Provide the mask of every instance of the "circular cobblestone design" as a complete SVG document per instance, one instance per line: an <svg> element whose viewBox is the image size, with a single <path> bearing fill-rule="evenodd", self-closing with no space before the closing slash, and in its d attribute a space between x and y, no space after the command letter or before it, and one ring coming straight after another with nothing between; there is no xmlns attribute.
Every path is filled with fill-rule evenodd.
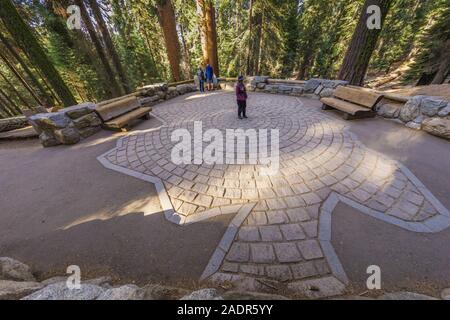
<svg viewBox="0 0 450 320"><path fill-rule="evenodd" d="M167 124L159 130L131 135L122 140L122 146L107 154L107 159L117 165L160 178L164 183L175 211L184 216L196 214L211 208L253 201L263 201L270 210L284 210L320 204L333 191L346 196L372 208L406 221L422 221L438 213L421 193L398 169L395 164L362 146L349 132L344 130L344 123L299 103L296 98L265 95L256 95L249 103L249 120L238 120L232 95L226 94L216 94L204 97L156 107L153 113ZM172 147L176 144L171 142L171 133L176 129L185 128L193 134L194 121L202 121L203 131L213 128L225 132L225 129L280 129L280 171L274 176L265 176L258 165L229 165L225 164L205 165L174 165L171 160Z"/></svg>
<svg viewBox="0 0 450 320"><path fill-rule="evenodd" d="M201 221L203 213L210 213L212 209L247 203L255 203L254 208L232 234L229 244L217 258L213 257L217 272L210 278L216 282L235 281L246 284L246 289L260 290L283 283L295 289L299 282L311 279L325 279L333 283L332 272L318 237L319 214L322 205L331 193L341 195L379 213L407 223L424 222L438 215L438 210L410 178L400 169L399 164L363 146L352 133L346 130L344 121L329 116L324 112L302 100L292 97L261 94L252 94L248 104L248 120L238 120L233 94L216 93L204 96L196 95L155 106L153 114L165 123L161 128L132 134L122 139L118 147L105 155L106 160L117 166L158 178L162 181L174 210L183 217L198 217ZM224 164L176 165L171 162L172 147L171 134L176 129L184 128L193 134L194 121L202 121L203 130L218 129L223 132L227 129L280 129L280 169L275 175L268 176L261 173L262 165L230 165Z"/></svg>

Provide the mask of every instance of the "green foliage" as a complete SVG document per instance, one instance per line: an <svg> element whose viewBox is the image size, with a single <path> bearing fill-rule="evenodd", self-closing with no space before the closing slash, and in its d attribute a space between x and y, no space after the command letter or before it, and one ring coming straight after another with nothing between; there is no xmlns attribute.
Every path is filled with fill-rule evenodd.
<svg viewBox="0 0 450 320"><path fill-rule="evenodd" d="M285 78L336 77L353 34L365 0L225 0L215 1L219 61L222 76L235 76L251 72ZM67 17L65 10L72 0L14 0L15 6L24 22L28 25L50 62L49 71L53 66L78 101L100 101L110 97L110 78L117 79L117 74L106 74L85 27L81 30L68 30L65 21ZM406 79L418 79L422 74L435 72L445 62L450 30L450 0L394 0L370 63L369 74L387 73L408 61L413 61ZM132 87L136 88L145 84L170 80L171 72L159 19L155 8L157 0L98 0L102 12L121 62ZM182 61L181 69L185 78L191 78L202 61L202 50L196 0L171 0L175 11ZM36 48L26 48L6 30L7 20L0 23L0 32L9 39L23 62L17 61L2 44L0 48L38 96L56 96L55 91L65 89L49 82L48 76L42 73L42 61L30 56L30 52L38 52ZM22 108L36 103L29 91L5 65L0 65L0 89L9 96L10 101L6 101ZM105 46L101 33L97 30L100 41ZM90 11L90 18L96 27L95 19ZM250 20L250 2L252 11Z"/></svg>

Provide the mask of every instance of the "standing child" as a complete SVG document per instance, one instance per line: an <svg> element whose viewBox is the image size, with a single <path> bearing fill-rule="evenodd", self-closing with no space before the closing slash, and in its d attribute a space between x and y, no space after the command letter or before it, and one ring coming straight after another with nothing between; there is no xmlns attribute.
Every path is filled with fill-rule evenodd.
<svg viewBox="0 0 450 320"><path fill-rule="evenodd" d="M246 115L246 102L248 97L245 86L243 82L244 81L244 77L243 76L239 76L237 85L236 86L236 93L238 108L238 115L239 119L248 118Z"/></svg>

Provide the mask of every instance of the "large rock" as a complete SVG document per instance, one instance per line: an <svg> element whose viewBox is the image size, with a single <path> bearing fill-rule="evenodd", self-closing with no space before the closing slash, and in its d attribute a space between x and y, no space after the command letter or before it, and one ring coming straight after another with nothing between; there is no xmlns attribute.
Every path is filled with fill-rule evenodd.
<svg viewBox="0 0 450 320"><path fill-rule="evenodd" d="M77 119L91 113L95 110L95 104L91 102L88 102L69 107L61 110L61 112L66 114L69 118L73 119Z"/></svg>
<svg viewBox="0 0 450 320"><path fill-rule="evenodd" d="M421 124L414 121L411 121L407 123L406 126L407 127L411 129L418 130L420 130L422 126L421 125Z"/></svg>
<svg viewBox="0 0 450 320"><path fill-rule="evenodd" d="M291 95L297 96L301 96L303 94L304 88L302 86L298 86L297 88L297 86L293 88Z"/></svg>
<svg viewBox="0 0 450 320"><path fill-rule="evenodd" d="M446 139L450 139L450 119L442 118L430 118L425 120L424 120L422 124L422 129L427 132L433 135L441 137Z"/></svg>
<svg viewBox="0 0 450 320"><path fill-rule="evenodd" d="M150 284L141 289L143 295L143 299L148 300L177 300L189 294L188 290L180 288L168 286L164 286L157 284Z"/></svg>
<svg viewBox="0 0 450 320"><path fill-rule="evenodd" d="M446 107L447 105L447 101L442 99L443 98L435 97L426 97L422 99L421 108L422 115L423 114L432 117L438 114L440 110Z"/></svg>
<svg viewBox="0 0 450 320"><path fill-rule="evenodd" d="M78 118L72 121L77 129L81 129L89 127L94 127L99 126L103 123L102 122L98 116L93 112L92 112Z"/></svg>
<svg viewBox="0 0 450 320"><path fill-rule="evenodd" d="M420 114L420 109L422 101L424 98L424 96L416 96L411 98L410 98L407 103L403 106L400 112L399 117L403 122L409 122L413 120L419 116Z"/></svg>
<svg viewBox="0 0 450 320"><path fill-rule="evenodd" d="M439 111L438 116L442 117L446 117L450 115L450 103L448 103L447 106Z"/></svg>
<svg viewBox="0 0 450 320"><path fill-rule="evenodd" d="M142 294L139 290L139 289L140 288L135 285L125 285L123 286L109 289L104 292L98 296L97 300L141 300L142 298Z"/></svg>
<svg viewBox="0 0 450 320"><path fill-rule="evenodd" d="M99 286L88 284L81 284L80 289L68 289L66 282L59 282L47 286L29 295L21 300L95 300L102 294L107 290Z"/></svg>
<svg viewBox="0 0 450 320"><path fill-rule="evenodd" d="M264 91L270 93L277 93L278 91L278 87L280 86L276 85L266 85Z"/></svg>
<svg viewBox="0 0 450 320"><path fill-rule="evenodd" d="M266 84L267 83L261 82L256 84L256 88L262 90L265 88Z"/></svg>
<svg viewBox="0 0 450 320"><path fill-rule="evenodd" d="M410 292L397 292L395 293L388 293L383 295L378 298L378 300L437 300L436 298L421 294Z"/></svg>
<svg viewBox="0 0 450 320"><path fill-rule="evenodd" d="M29 266L19 261L6 257L0 257L0 279L3 280L26 281L30 281L32 282L36 280L32 274L30 270Z"/></svg>
<svg viewBox="0 0 450 320"><path fill-rule="evenodd" d="M81 137L84 139L93 135L98 132L102 130L101 126L96 126L98 127L89 127L82 129L78 130Z"/></svg>
<svg viewBox="0 0 450 320"><path fill-rule="evenodd" d="M71 120L62 112L55 113L43 113L32 116L29 118L30 122L34 123L42 129L45 130L50 130L61 129L66 127L70 124Z"/></svg>
<svg viewBox="0 0 450 320"><path fill-rule="evenodd" d="M74 128L70 127L67 127L67 128L55 130L54 133L56 139L61 143L65 145L70 145L78 143L81 139L80 133Z"/></svg>
<svg viewBox="0 0 450 320"><path fill-rule="evenodd" d="M334 89L341 85L344 86L346 86L348 83L348 81L340 80L325 80L322 82L322 86L325 88L332 88Z"/></svg>
<svg viewBox="0 0 450 320"><path fill-rule="evenodd" d="M304 90L305 92L312 93L321 85L322 81L321 79L317 79L313 78L305 82Z"/></svg>
<svg viewBox="0 0 450 320"><path fill-rule="evenodd" d="M35 282L21 282L5 280L0 280L0 300L6 300L19 299L36 291L41 289L43 286L42 284Z"/></svg>
<svg viewBox="0 0 450 320"><path fill-rule="evenodd" d="M284 85L280 85L278 88L278 92L282 94L288 94L292 92L293 88L294 87Z"/></svg>
<svg viewBox="0 0 450 320"><path fill-rule="evenodd" d="M41 144L45 147L51 147L56 146L62 144L53 136L54 135L49 133L44 131L45 132L40 133L39 138L41 142Z"/></svg>
<svg viewBox="0 0 450 320"><path fill-rule="evenodd" d="M223 297L220 296L216 289L210 288L208 289L204 289L192 292L192 293L181 298L180 300L223 300Z"/></svg>
<svg viewBox="0 0 450 320"><path fill-rule="evenodd" d="M329 97L333 96L334 92L334 89L330 88L323 88L325 89L321 90L320 95L321 98L325 97Z"/></svg>
<svg viewBox="0 0 450 320"><path fill-rule="evenodd" d="M320 95L320 94L324 87L321 85L319 85L314 92L315 95Z"/></svg>
<svg viewBox="0 0 450 320"><path fill-rule="evenodd" d="M324 278L308 280L293 282L288 284L288 289L294 293L299 295L303 297L312 298L321 298L342 295L345 291L345 285L333 277L326 277Z"/></svg>
<svg viewBox="0 0 450 320"><path fill-rule="evenodd" d="M385 103L387 104L382 104L378 109L377 113L381 116L387 118L397 118L399 115L400 111L402 107L400 104L393 104Z"/></svg>

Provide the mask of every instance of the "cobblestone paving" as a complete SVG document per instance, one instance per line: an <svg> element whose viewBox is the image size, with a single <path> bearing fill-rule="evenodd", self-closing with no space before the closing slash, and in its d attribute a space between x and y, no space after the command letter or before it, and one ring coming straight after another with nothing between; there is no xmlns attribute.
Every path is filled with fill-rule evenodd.
<svg viewBox="0 0 450 320"><path fill-rule="evenodd" d="M103 156L111 164L160 179L163 183L174 211L185 220L198 221L219 214L230 213L225 208L247 203L256 204L240 226L225 253L216 264L220 264L212 279L220 282L238 280L242 282L251 281L256 290L262 289L253 279L264 279L278 283L287 283L292 289L304 284L301 280L312 278L334 279L318 237L318 225L321 206L331 193L341 195L379 213L407 223L421 223L439 215L438 208L400 168L399 164L363 146L351 132L345 129L345 122L328 116L317 108L309 106L307 101L285 96L258 94L252 95L249 104L249 120L238 120L233 94L217 93L204 96L192 95L185 99L157 105L152 113L165 123L160 129L140 132L124 137L115 149ZM276 175L268 176L261 174L262 165L175 165L170 161L173 144L170 138L173 130L183 128L192 132L196 120L202 121L204 131L213 128L223 131L227 129L280 129L280 170Z"/></svg>

